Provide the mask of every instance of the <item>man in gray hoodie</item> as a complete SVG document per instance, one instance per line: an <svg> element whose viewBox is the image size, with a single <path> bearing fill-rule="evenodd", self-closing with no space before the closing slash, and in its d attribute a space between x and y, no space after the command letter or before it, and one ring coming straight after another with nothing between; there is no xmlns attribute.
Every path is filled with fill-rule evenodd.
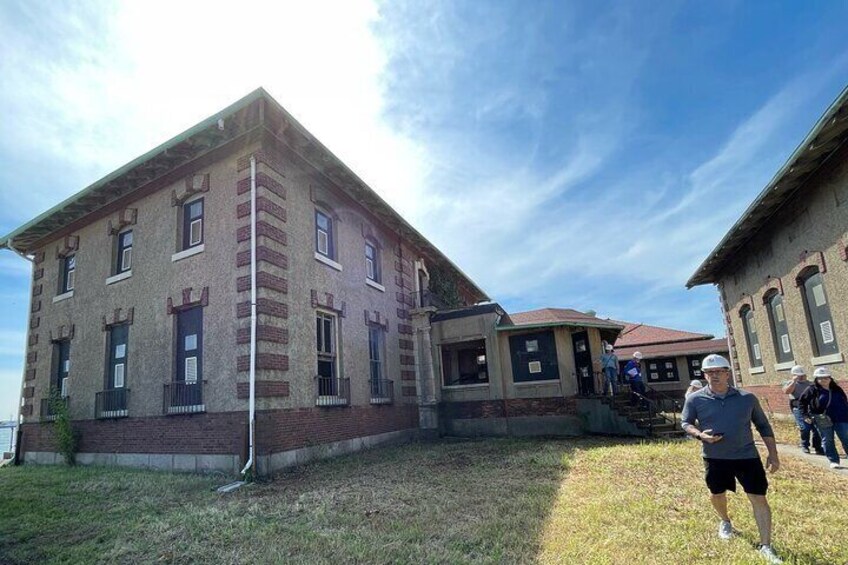
<svg viewBox="0 0 848 565"><path fill-rule="evenodd" d="M686 399L681 417L683 429L691 436L702 442L706 482L711 494L711 502L721 520L718 532L720 539L729 539L734 534L727 509L726 490L736 491L736 480L741 484L751 503L760 536L759 554L770 563L783 563L771 547L771 510L766 498L768 480L753 439L751 424L755 426L768 450L766 465L770 472L776 472L780 465L773 431L756 397L751 393L737 389L730 385L731 372L729 362L723 356L712 354L703 359L702 370L708 382L706 386Z"/></svg>

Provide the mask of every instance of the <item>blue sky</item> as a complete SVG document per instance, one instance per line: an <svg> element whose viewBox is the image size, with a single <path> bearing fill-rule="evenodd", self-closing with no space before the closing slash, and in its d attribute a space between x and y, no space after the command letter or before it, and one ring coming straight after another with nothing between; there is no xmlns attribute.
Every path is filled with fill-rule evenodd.
<svg viewBox="0 0 848 565"><path fill-rule="evenodd" d="M845 84L848 68L847 4L736 2L391 2L229 3L153 1L141 3L0 2L0 217L0 233L6 233L104 175L261 85L510 312L552 305L596 310L600 315L723 335L717 296L710 286L685 291L684 282L793 150ZM29 265L5 250L0 255L0 419L15 411L24 354Z"/></svg>

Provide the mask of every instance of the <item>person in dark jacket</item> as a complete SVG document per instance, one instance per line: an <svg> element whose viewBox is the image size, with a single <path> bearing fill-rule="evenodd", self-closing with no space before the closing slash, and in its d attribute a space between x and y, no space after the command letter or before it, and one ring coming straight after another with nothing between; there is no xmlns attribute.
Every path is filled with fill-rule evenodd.
<svg viewBox="0 0 848 565"><path fill-rule="evenodd" d="M643 356L641 352L637 351L632 354L632 359L628 361L624 368L624 374L630 385L632 392L644 396L646 391L641 372L641 361ZM636 395L631 395L630 405L634 406L640 403Z"/></svg>
<svg viewBox="0 0 848 565"><path fill-rule="evenodd" d="M833 379L830 370L824 367L818 367L814 373L814 384L801 397L799 401L802 412L806 421L815 423L819 430L822 438L822 443L826 456L830 462L830 467L836 469L840 468L840 460L835 441L838 436L844 451L848 452L848 399L845 392Z"/></svg>
<svg viewBox="0 0 848 565"><path fill-rule="evenodd" d="M824 455L824 451L821 444L821 438L818 430L815 425L807 422L801 412L799 401L804 392L814 384L807 379L806 373L803 367L799 365L794 365L789 373L793 376L789 381L785 382L783 388L783 393L790 397L790 410L795 418L796 424L800 432L801 448L804 453L810 453L811 436L813 448L818 455Z"/></svg>

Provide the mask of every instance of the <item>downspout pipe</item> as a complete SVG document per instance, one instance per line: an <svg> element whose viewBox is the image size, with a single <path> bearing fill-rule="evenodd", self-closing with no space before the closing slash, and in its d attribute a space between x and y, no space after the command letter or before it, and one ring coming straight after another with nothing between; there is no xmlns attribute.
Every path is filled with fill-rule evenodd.
<svg viewBox="0 0 848 565"><path fill-rule="evenodd" d="M18 416L16 420L16 424L14 441L15 443L14 456L14 464L17 465L21 462L19 454L20 448L21 425L20 402L18 402ZM15 248L12 239L10 239L4 243L3 247L7 248L31 264L31 269L34 270L35 266L34 259L29 257L24 253ZM29 302L27 310L29 316L31 312L32 302L33 298L32 293L32 288L30 288L29 296L28 300ZM25 370L21 377L21 384L19 397L22 397L25 384ZM32 277L35 272L31 273L30 284L32 284Z"/></svg>
<svg viewBox="0 0 848 565"><path fill-rule="evenodd" d="M250 344L249 367L249 459L241 472L244 476L250 468L255 466L255 377L256 343L257 314L256 307L257 300L256 295L256 164L255 156L251 155L250 162L250 173L251 177L250 190L250 223L251 227L250 248L250 290L251 294L250 301Z"/></svg>

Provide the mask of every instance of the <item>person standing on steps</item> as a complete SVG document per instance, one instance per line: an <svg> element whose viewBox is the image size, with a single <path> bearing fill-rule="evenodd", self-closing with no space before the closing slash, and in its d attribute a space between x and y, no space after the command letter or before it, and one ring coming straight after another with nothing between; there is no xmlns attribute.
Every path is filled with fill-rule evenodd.
<svg viewBox="0 0 848 565"><path fill-rule="evenodd" d="M638 350L632 354L632 359L627 362L624 369L624 373L631 387L631 391L644 396L645 392L645 386L642 378L640 362L643 356ZM639 398L635 395L631 395L631 406L639 405Z"/></svg>
<svg viewBox="0 0 848 565"><path fill-rule="evenodd" d="M820 431L823 446L831 468L836 469L840 468L840 460L835 441L837 436L840 440L844 450L848 453L848 399L842 388L833 380L830 370L825 367L819 367L814 372L814 384L802 396L800 401L801 409L807 422L813 422Z"/></svg>
<svg viewBox="0 0 848 565"><path fill-rule="evenodd" d="M790 372L792 378L783 385L783 393L789 395L790 399L790 408L795 418L796 424L800 432L801 448L804 453L810 453L811 435L813 448L817 454L824 455L821 442L821 437L817 428L814 423L810 423L806 421L801 411L799 400L806 391L813 383L807 379L806 373L803 367L799 365L795 365Z"/></svg>
<svg viewBox="0 0 848 565"><path fill-rule="evenodd" d="M720 518L718 536L722 539L730 539L734 533L728 513L726 491L736 491L737 479L742 486L751 504L760 537L759 555L770 563L783 563L771 545L772 514L766 497L768 486L766 473L755 445L751 428L753 422L768 450L766 466L772 474L779 469L780 463L773 431L755 395L730 385L731 373L729 361L721 355L711 354L702 361L702 371L709 384L686 398L681 417L682 426L686 433L702 442L706 484L711 494L711 504Z"/></svg>
<svg viewBox="0 0 848 565"><path fill-rule="evenodd" d="M604 384L604 394L606 395L611 393L614 397L618 391L617 378L618 380L618 358L614 351L613 345L606 344L605 349L605 353L601 355L600 362L605 379Z"/></svg>

